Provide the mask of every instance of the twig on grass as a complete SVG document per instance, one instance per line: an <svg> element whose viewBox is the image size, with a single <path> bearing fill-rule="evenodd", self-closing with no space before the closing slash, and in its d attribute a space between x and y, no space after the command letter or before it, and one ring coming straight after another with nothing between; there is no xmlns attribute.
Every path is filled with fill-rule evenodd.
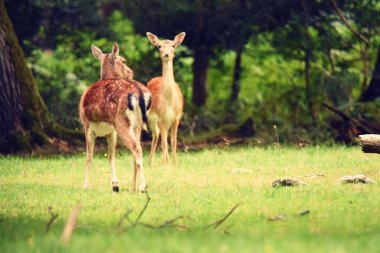
<svg viewBox="0 0 380 253"><path fill-rule="evenodd" d="M131 220L132 219L128 216L134 211L129 209L126 212L120 219L116 226L117 229L121 232L123 232L132 228L133 228L142 223L139 223L139 221L145 212L148 206L151 199L148 194L149 193L145 193L146 195L147 200L144 206L140 212L138 216L135 221ZM130 226L123 229L121 227L124 220L126 220L129 222ZM145 223L144 225L146 225Z"/></svg>
<svg viewBox="0 0 380 253"><path fill-rule="evenodd" d="M76 224L77 218L81 210L81 205L79 204L77 204L72 210L66 222L66 224L61 237L61 242L65 244L67 244L69 241Z"/></svg>
<svg viewBox="0 0 380 253"><path fill-rule="evenodd" d="M121 217L116 226L116 227L119 231L120 232L124 232L130 229L132 229L138 226L139 225L152 229L160 229L169 227L173 227L181 229L187 229L187 227L182 225L175 224L176 221L183 219L190 219L190 218L183 216L179 216L172 219L170 219L157 226L155 225L150 224L141 222L140 221L147 208L149 204L151 199L147 193L146 192L146 196L147 200L144 206L135 220L134 221L128 216L134 211L129 209L128 209L125 214ZM129 222L129 226L125 228L121 228L124 220L126 220Z"/></svg>
<svg viewBox="0 0 380 253"><path fill-rule="evenodd" d="M211 228L209 227L213 227L214 229L218 228L221 224L225 222L225 221L235 210L240 204L236 204L222 219L218 220L215 222L207 226L206 229Z"/></svg>
<svg viewBox="0 0 380 253"><path fill-rule="evenodd" d="M131 223L133 223L130 218L129 215L134 211L129 209L126 212L120 219L116 226L116 228L120 229L122 224L124 220L126 220Z"/></svg>
<svg viewBox="0 0 380 253"><path fill-rule="evenodd" d="M160 229L172 227L179 229L188 229L188 227L183 225L175 224L176 221L183 219L189 219L189 218L182 216L178 216L178 217L171 219L168 220L157 226L151 224L143 223L138 223L138 225L141 225L151 229Z"/></svg>
<svg viewBox="0 0 380 253"><path fill-rule="evenodd" d="M144 213L146 210L148 206L151 199L146 191L145 195L146 193L147 200L143 208L140 212L133 225L136 226Z"/></svg>
<svg viewBox="0 0 380 253"><path fill-rule="evenodd" d="M49 206L48 210L51 215L51 219L49 221L46 225L45 230L47 233L50 230L51 226L58 216L59 215L53 212L52 213L52 208L53 207Z"/></svg>

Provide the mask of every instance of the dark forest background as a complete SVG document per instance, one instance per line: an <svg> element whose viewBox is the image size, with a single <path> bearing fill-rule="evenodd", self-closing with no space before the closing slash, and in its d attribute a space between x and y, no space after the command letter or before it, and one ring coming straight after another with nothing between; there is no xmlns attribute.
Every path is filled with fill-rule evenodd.
<svg viewBox="0 0 380 253"><path fill-rule="evenodd" d="M187 34L183 45L177 49L175 61L175 77L181 88L186 101L185 112L180 129L180 136L188 140L203 137L229 134L236 137L255 137L269 143L278 140L283 143L318 143L349 142L360 133L377 133L380 127L380 1L372 0L213 0L190 0L186 1L170 0L64 0L2 0L14 30L25 57L27 66L32 72L49 116L50 127L30 127L24 134L31 145L44 143L44 137L37 134L37 128L61 137L81 130L77 109L81 94L89 85L99 79L99 63L91 54L90 45L94 44L106 52L110 50L114 41L119 43L122 55L126 57L128 66L134 70L136 80L145 83L151 78L161 74L161 63L156 49L151 46L145 35L148 30L162 38L173 39L176 34L183 31ZM20 147L26 144L20 141Z"/></svg>

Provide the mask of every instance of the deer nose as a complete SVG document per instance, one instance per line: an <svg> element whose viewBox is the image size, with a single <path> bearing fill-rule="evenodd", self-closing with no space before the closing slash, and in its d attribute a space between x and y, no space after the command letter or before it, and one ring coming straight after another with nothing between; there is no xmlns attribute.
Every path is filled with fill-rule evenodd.
<svg viewBox="0 0 380 253"><path fill-rule="evenodd" d="M167 53L165 53L165 57L169 57L169 54Z"/></svg>

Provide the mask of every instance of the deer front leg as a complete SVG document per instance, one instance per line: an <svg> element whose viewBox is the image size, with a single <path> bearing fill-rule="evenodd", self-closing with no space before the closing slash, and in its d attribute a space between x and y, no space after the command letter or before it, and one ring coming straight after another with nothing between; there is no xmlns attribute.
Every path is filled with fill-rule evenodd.
<svg viewBox="0 0 380 253"><path fill-rule="evenodd" d="M96 138L95 134L91 129L87 128L85 132L86 142L86 162L85 177L84 181L83 188L88 188L89 182L89 177L90 169L93 158L93 154L95 139Z"/></svg>
<svg viewBox="0 0 380 253"><path fill-rule="evenodd" d="M107 135L108 148L108 152L109 162L111 167L112 177L112 188L114 192L119 192L119 188L118 181L116 173L115 160L115 153L117 141L117 136L116 132L110 133L112 134Z"/></svg>
<svg viewBox="0 0 380 253"><path fill-rule="evenodd" d="M162 153L163 159L163 163L165 167L168 163L168 139L167 141L168 135L168 131L163 123L160 124L161 142Z"/></svg>
<svg viewBox="0 0 380 253"><path fill-rule="evenodd" d="M154 122L150 124L154 125L151 128L152 136L152 140L150 153L149 158L149 163L152 164L154 157L157 145L159 136L160 133L158 128L157 123Z"/></svg>
<svg viewBox="0 0 380 253"><path fill-rule="evenodd" d="M177 135L179 123L179 118L177 118L174 122L172 126L171 133L172 134L171 139L172 154L173 158L173 162L176 167L177 165L177 146Z"/></svg>

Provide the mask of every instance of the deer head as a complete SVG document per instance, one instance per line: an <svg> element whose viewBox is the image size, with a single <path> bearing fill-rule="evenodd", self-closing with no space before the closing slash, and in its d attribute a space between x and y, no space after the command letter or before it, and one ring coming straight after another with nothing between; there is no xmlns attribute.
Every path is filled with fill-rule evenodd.
<svg viewBox="0 0 380 253"><path fill-rule="evenodd" d="M133 72L125 63L125 58L119 56L119 45L115 42L112 49L111 53L105 54L97 47L95 45L91 45L92 54L93 54L95 58L99 60L101 64L101 80L107 79L120 78L126 78L133 79Z"/></svg>
<svg viewBox="0 0 380 253"><path fill-rule="evenodd" d="M185 37L186 33L182 32L175 36L174 40L159 40L157 36L149 32L147 32L147 36L152 45L158 47L162 61L172 61L174 57L174 54L176 47L180 45L183 41Z"/></svg>

